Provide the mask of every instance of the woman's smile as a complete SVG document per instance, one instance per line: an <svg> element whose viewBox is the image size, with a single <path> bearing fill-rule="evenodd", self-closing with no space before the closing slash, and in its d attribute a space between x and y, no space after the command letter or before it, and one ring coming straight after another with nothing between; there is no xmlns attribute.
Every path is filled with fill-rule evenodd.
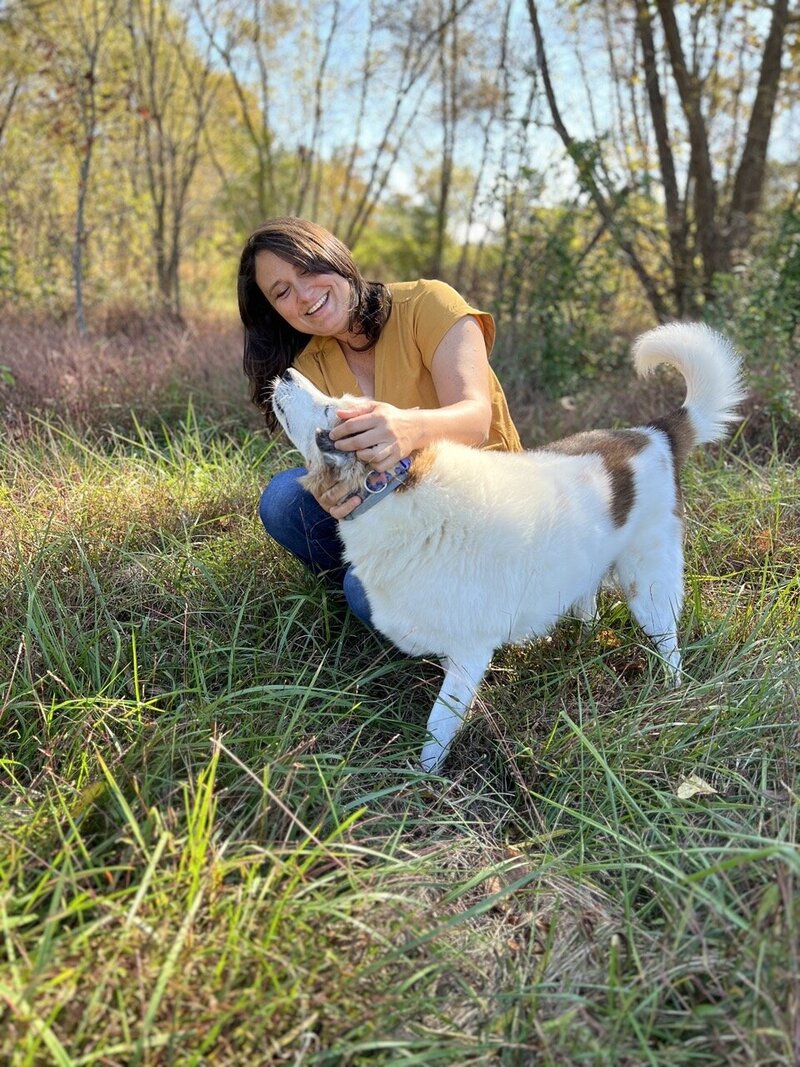
<svg viewBox="0 0 800 1067"><path fill-rule="evenodd" d="M315 314L327 304L329 297L329 292L325 292L314 304L306 313L307 316L311 316Z"/></svg>

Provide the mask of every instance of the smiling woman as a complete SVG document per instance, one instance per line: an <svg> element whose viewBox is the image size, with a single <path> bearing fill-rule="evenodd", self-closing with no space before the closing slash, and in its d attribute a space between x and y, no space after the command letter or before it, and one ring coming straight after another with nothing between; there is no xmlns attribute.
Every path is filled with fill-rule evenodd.
<svg viewBox="0 0 800 1067"><path fill-rule="evenodd" d="M522 449L500 386L488 363L495 332L492 316L472 307L445 282L424 280L386 284L364 280L346 246L322 227L303 219L290 217L268 220L249 237L241 257L238 280L238 301L244 329L244 369L250 381L252 399L264 412L269 427L276 427L269 403L273 382L293 366L328 396L354 395L364 401L337 412L340 422L329 434L334 448L352 452L379 472L388 472L435 440L450 439L478 447L515 451ZM304 469L281 472L264 490L259 511L268 533L309 567L342 583L349 605L366 624L370 621L369 606L359 580L343 560L336 525L358 507L361 501L334 485L316 499L298 484Z"/></svg>
<svg viewBox="0 0 800 1067"><path fill-rule="evenodd" d="M290 367L299 353L309 342L309 335L351 335L353 351L370 348L376 341L391 309L391 295L384 284L364 281L345 245L323 228L303 219L286 217L268 220L251 234L242 253L238 277L238 299L240 314L245 329L244 350L244 368L251 384L251 399L264 413L269 427L276 428L269 404L272 380ZM332 323L327 308L321 317L312 306L329 293L335 292L338 315Z"/></svg>

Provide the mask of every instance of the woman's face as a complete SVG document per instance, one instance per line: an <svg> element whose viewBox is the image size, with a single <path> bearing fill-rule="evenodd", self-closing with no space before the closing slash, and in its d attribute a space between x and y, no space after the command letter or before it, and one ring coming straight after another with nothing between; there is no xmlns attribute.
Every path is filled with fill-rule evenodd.
<svg viewBox="0 0 800 1067"><path fill-rule="evenodd" d="M344 337L348 334L351 294L349 281L337 273L309 273L298 268L268 250L257 253L255 261L255 276L258 287L275 310L293 327L300 332L313 335Z"/></svg>

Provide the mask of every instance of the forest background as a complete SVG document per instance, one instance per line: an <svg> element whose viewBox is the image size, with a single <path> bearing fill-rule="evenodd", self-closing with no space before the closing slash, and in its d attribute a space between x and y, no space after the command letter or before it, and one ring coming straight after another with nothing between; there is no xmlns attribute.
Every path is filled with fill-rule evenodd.
<svg viewBox="0 0 800 1067"><path fill-rule="evenodd" d="M772 401L787 393L780 382L796 323L798 276L798 16L786 0L774 3L583 2L540 9L532 0L407 2L318 0L302 6L262 0L82 0L65 6L41 0L17 0L0 8L0 303L17 330L3 345L4 397L19 410L54 394L78 407L102 398L112 366L120 389L126 376L111 345L95 360L98 342L169 320L202 329L198 337L170 334L174 357L147 369L157 392L170 378L202 387L235 363L235 270L243 239L265 217L291 213L314 218L346 241L368 278L441 277L496 314L500 331L496 362L518 412L546 391L563 395L619 364L632 334L655 321L688 316L722 322L764 363ZM75 346L72 334L93 336L95 348Z"/></svg>

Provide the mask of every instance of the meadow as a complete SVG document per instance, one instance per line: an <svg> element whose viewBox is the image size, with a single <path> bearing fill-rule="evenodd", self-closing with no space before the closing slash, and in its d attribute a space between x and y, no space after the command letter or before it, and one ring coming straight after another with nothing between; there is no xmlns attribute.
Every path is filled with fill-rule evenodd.
<svg viewBox="0 0 800 1067"><path fill-rule="evenodd" d="M347 614L338 595L265 540L254 509L262 484L293 457L247 418L244 392L211 395L234 348L216 334L189 336L178 364L164 369L163 338L146 325L119 339L107 378L59 341L36 342L54 383L37 397L38 365L22 359L3 395L7 418L0 442L0 835L0 1062L21 1065L467 1065L796 1065L800 1057L798 757L800 483L792 445L756 410L726 447L694 453L686 472L687 596L681 628L687 678L681 690L666 690L659 664L611 590L603 595L601 623L588 634L565 622L546 641L500 651L442 776L423 775L415 764L439 676L438 665L405 658ZM539 430L574 429L629 415L593 385L594 402L557 405ZM663 386L634 395L646 418L659 413Z"/></svg>

